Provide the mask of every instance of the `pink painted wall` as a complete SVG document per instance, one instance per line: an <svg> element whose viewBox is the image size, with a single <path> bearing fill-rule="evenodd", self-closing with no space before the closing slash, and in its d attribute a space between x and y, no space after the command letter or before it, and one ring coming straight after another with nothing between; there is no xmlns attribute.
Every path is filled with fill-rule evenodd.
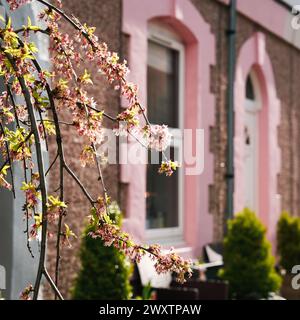
<svg viewBox="0 0 300 320"><path fill-rule="evenodd" d="M201 175L191 176L185 175L184 182L184 242L181 246L190 248L194 254L198 254L203 245L212 241L213 225L212 216L208 213L209 197L209 186L213 181L213 157L209 150L209 127L214 123L214 97L210 92L210 65L215 64L215 42L214 37L210 31L210 27L190 2L185 0L123 0L123 31L130 36L129 56L131 73L130 80L138 84L142 103L147 106L147 25L150 20L158 18L171 26L181 37L185 44L186 52L185 96L184 127L191 129L205 129L205 156L204 171ZM146 180L146 165L121 165L121 179L129 185L129 190L127 212L127 218L125 222L125 228L141 241L145 240L145 221L146 209L145 202Z"/></svg>
<svg viewBox="0 0 300 320"><path fill-rule="evenodd" d="M277 36L283 39L298 48L300 48L300 34L298 30L294 30L291 26L291 21L294 17L289 9L273 0L237 0L237 10L245 16L251 20L257 23ZM230 1L228 0L217 0L220 2L228 5Z"/></svg>
<svg viewBox="0 0 300 320"><path fill-rule="evenodd" d="M259 198L259 216L268 230L268 237L275 249L276 231L276 223L280 214L280 196L277 192L277 176L280 171L280 151L277 139L278 134L277 130L280 119L280 102L276 94L275 82L271 62L265 48L265 36L261 33L255 33L242 47L239 53L236 69L235 92L235 136L234 140L235 148L235 185L236 185L234 197L235 212L241 211L244 207L244 200L245 190L247 187L244 175L245 170L244 163L244 123L245 101L245 85L247 76L252 68L253 68L258 78L262 100L262 108L259 115Z"/></svg>

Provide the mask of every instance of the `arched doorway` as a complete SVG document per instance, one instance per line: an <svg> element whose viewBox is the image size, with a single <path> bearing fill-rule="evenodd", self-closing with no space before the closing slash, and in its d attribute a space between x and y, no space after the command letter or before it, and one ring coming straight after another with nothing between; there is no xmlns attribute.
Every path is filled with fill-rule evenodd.
<svg viewBox="0 0 300 320"><path fill-rule="evenodd" d="M240 49L237 61L235 83L235 123L234 152L235 175L234 208L235 213L240 212L247 206L254 210L267 228L269 240L275 245L276 233L276 226L280 213L280 198L277 187L277 180L281 165L281 157L278 142L278 126L280 122L280 102L277 98L275 80L271 61L266 50L266 40L264 34L256 33L247 40Z"/></svg>

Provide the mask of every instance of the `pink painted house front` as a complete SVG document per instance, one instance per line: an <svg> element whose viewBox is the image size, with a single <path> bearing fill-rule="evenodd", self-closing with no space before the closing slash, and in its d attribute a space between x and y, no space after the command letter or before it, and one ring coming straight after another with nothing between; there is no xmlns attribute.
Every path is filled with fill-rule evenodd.
<svg viewBox="0 0 300 320"><path fill-rule="evenodd" d="M129 51L128 55L131 71L131 80L139 84L140 94L144 99L144 106L152 103L154 110L148 107L148 114L156 120L178 129L189 128L194 135L197 129L203 128L207 133L214 122L214 97L209 88L209 67L215 63L215 40L203 18L189 1L125 1L123 9L123 30L129 37ZM171 244L190 255L196 254L197 250L212 239L213 225L212 217L209 213L208 198L209 185L213 182L213 157L209 149L208 135L204 143L205 162L203 174L194 174L196 163L185 164L171 183L157 176L153 169L150 176L145 165L123 165L121 169L121 181L129 184L129 194L126 212L128 213L125 227L139 239L145 241L158 241L167 245ZM170 112L165 113L161 108L169 108ZM193 147L199 142L194 136ZM177 120L172 119L176 113ZM166 187L161 188L160 182ZM150 179L153 185L148 185ZM211 108L204 108L210 104Z"/></svg>
<svg viewBox="0 0 300 320"><path fill-rule="evenodd" d="M276 241L276 224L282 209L297 210L300 206L290 208L282 200L290 191L284 189L285 172L283 150L287 148L284 141L280 141L280 133L284 135L282 96L278 91L291 85L278 79L282 69L291 62L285 60L282 65L273 51L279 51L288 44L292 46L291 51L299 52L298 36L290 25L292 18L290 6L278 1L237 1L236 58L234 88L234 139L228 143L226 134L227 101L226 97L229 84L227 78L227 37L229 1L148 0L123 0L122 30L126 38L126 54L131 70L131 80L139 85L140 95L148 109L150 121L154 123L164 123L174 130L191 129L191 139L185 136L183 150L190 147L194 153L194 161L185 160L177 175L168 182L156 176L153 167L144 165L121 165L120 182L128 186L128 196L125 209L126 213L125 228L142 242L158 242L167 246L173 246L188 256L196 257L200 255L205 244L221 241L226 219L226 143L234 144L234 187L233 200L235 214L247 206L255 212L268 229L268 236L274 246ZM196 138L196 129L203 129L204 135L203 141ZM294 170L300 166L297 159ZM298 191L293 197L300 197ZM290 140L296 139L296 133ZM196 153L200 148L201 154Z"/></svg>

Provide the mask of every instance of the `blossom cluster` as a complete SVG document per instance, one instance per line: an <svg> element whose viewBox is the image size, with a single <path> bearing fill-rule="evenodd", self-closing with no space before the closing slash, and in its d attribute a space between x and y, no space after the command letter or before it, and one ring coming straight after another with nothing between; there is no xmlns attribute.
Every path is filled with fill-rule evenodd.
<svg viewBox="0 0 300 320"><path fill-rule="evenodd" d="M101 238L103 241L105 246L113 246L121 251L134 262L140 262L144 255L149 254L152 259L155 263L154 266L158 274L173 272L177 274L177 280L180 282L184 282L186 277L191 275L191 262L182 258L172 249L168 253L164 253L161 247L156 244L148 246L142 246L135 243L128 233L122 231L120 227L113 222L110 216L110 209L106 210L105 201L101 198L97 201L100 205L96 208L91 209L90 223L92 228L89 234L92 238Z"/></svg>
<svg viewBox="0 0 300 320"><path fill-rule="evenodd" d="M152 125L146 130L148 142L148 147L155 150L160 152L163 151L170 145L171 135L166 125Z"/></svg>
<svg viewBox="0 0 300 320"><path fill-rule="evenodd" d="M31 228L29 231L27 226L28 237L28 241L30 241L37 238L40 231L42 227L42 214L37 211L41 198L41 194L39 190L39 173L31 173L31 181L27 182L23 182L21 189L25 194L25 203L23 207L24 215L24 219L28 219L27 220L29 224L29 219L33 219L34 223L31 226Z"/></svg>
<svg viewBox="0 0 300 320"><path fill-rule="evenodd" d="M94 161L95 154L94 149L93 150L92 146L85 146L82 151L80 155L80 159L81 165L82 167L86 167L89 164L94 164L95 159Z"/></svg>
<svg viewBox="0 0 300 320"><path fill-rule="evenodd" d="M32 1L33 0L7 0L7 1L9 5L11 10L15 10L19 8L20 6L28 3Z"/></svg>
<svg viewBox="0 0 300 320"><path fill-rule="evenodd" d="M91 143L101 144L103 140L103 127L102 120L103 112L96 112L97 103L87 93L85 87L93 84L90 74L85 70L83 74L78 76L74 67L79 67L83 59L82 52L84 51L89 60L95 62L99 72L105 76L110 84L114 84L114 88L119 91L128 100L128 107L116 117L117 123L126 122L128 131L140 131L147 140L146 145L151 149L162 151L169 145L170 137L167 126L151 125L141 126L141 115L145 116L145 109L140 104L138 98L138 89L137 85L127 80L127 76L129 72L126 59L121 62L117 53L109 51L107 44L99 41L98 37L95 34L95 28L85 25L81 25L79 21L74 18L74 20L79 29L75 37L75 41L67 34L63 34L59 25L62 16L50 9L44 9L39 17L46 22L49 35L51 41L52 61L58 81L53 93L58 102L58 108L64 110L68 109L71 113L73 118L72 124L77 128L79 134L88 137ZM45 122L40 125L41 133L45 128ZM42 82L45 81L45 75L41 74ZM82 156L90 154L83 150ZM71 84L71 79L75 79L75 83ZM54 129L48 134L52 134Z"/></svg>
<svg viewBox="0 0 300 320"><path fill-rule="evenodd" d="M185 282L186 276L191 276L191 262L182 258L172 250L168 253L165 254L159 245L142 246L138 245L130 238L129 234L122 231L118 226L103 222L96 231L90 232L90 236L93 238L101 238L106 246L113 246L121 251L134 262L139 263L144 255L148 253L155 262L154 266L158 274L173 272L177 274L177 280L182 283Z"/></svg>
<svg viewBox="0 0 300 320"><path fill-rule="evenodd" d="M25 192L26 204L27 209L33 209L36 205L37 207L38 202L41 198L40 190L39 192L37 183L30 182L28 183L23 182L23 187L22 185L21 190Z"/></svg>
<svg viewBox="0 0 300 320"><path fill-rule="evenodd" d="M9 154L10 158L14 161L19 161L24 160L26 159L31 160L31 148L32 140L28 139L29 135L29 132L25 129L21 127L14 130L11 130L6 127L4 129L4 140L7 142L8 146Z"/></svg>
<svg viewBox="0 0 300 320"><path fill-rule="evenodd" d="M14 121L14 115L12 111L12 107L7 103L8 97L6 96L8 96L7 92L3 92L0 96L0 117L3 123L8 124Z"/></svg>
<svg viewBox="0 0 300 320"><path fill-rule="evenodd" d="M34 216L34 223L31 227L31 229L29 233L29 240L37 239L40 229L41 231L42 225L42 214L40 213L35 213Z"/></svg>
<svg viewBox="0 0 300 320"><path fill-rule="evenodd" d="M81 30L77 34L76 41L79 46L79 50L75 50L75 42L68 36L62 35L58 24L60 17L46 10L42 16L46 20L51 39L53 39L51 49L56 53L52 59L57 74L61 76L56 93L56 98L61 101L61 105L68 108L72 111L74 123L78 126L78 130L81 135L86 135L92 138L92 142L96 141L101 143L101 138L97 139L101 134L102 119L98 119L99 126L85 120L87 113L86 108L80 108L80 106L87 106L89 118L93 118L93 112L90 110L95 110L97 105L92 97L88 97L86 90L82 87L93 83L89 74L86 70L82 76L76 76L74 69L74 65L79 66L82 59L80 51L85 50L88 58L96 63L99 73L103 74L107 79L109 83L114 84L114 88L119 91L128 101L128 107L116 116L117 123L126 122L127 130L132 131L137 130L147 134L147 145L152 149L159 151L165 150L170 141L170 135L167 126L162 126L156 125L152 126L146 125L147 129L140 127L141 122L140 120L141 114L146 111L140 104L138 100L138 89L137 85L127 80L128 71L127 61L120 62L120 59L117 53L109 51L107 44L99 41L98 37L94 34L95 28L85 25L81 26L80 22L76 21ZM72 89L69 82L75 74L77 86Z"/></svg>
<svg viewBox="0 0 300 320"><path fill-rule="evenodd" d="M47 210L47 219L49 223L56 221L59 217L64 211L67 207L67 205L57 197L50 195L49 197L48 195Z"/></svg>
<svg viewBox="0 0 300 320"><path fill-rule="evenodd" d="M34 222L31 226L30 233L30 240L37 239L39 231L42 228L43 222L42 214L38 212L38 206L41 200L41 194L39 190L39 177L38 173L33 173L31 177L31 181L27 183L23 182L21 189L25 194L25 199L26 201L24 207L25 214L25 218L33 218ZM59 200L60 199L49 194L47 205L47 219L49 223L53 223L63 214L67 207L65 203ZM69 236L76 236L70 229L66 227L66 232L63 237L68 241L64 241L64 244L70 245L69 240ZM47 236L52 236L49 232Z"/></svg>

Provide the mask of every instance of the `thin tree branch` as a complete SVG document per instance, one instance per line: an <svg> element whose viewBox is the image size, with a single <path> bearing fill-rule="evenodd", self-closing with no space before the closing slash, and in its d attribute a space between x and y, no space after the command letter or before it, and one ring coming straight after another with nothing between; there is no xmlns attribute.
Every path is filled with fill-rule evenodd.
<svg viewBox="0 0 300 320"><path fill-rule="evenodd" d="M82 182L80 180L72 170L67 164L64 164L64 167L67 172L75 181L84 194L91 204L93 207L96 202L91 196L84 186Z"/></svg>
<svg viewBox="0 0 300 320"><path fill-rule="evenodd" d="M16 32L17 34L22 32L27 33L31 32L34 33L41 33L46 35L49 36L50 32L49 34L49 30L48 28L46 29L40 29L36 30L28 29L27 27L24 27L14 30L15 34Z"/></svg>
<svg viewBox="0 0 300 320"><path fill-rule="evenodd" d="M53 290L60 300L64 300L63 296L62 295L56 285L53 281L46 268L43 271L43 273L46 279L52 288Z"/></svg>
<svg viewBox="0 0 300 320"><path fill-rule="evenodd" d="M45 173L45 176L49 175L48 174L51 170L57 160L59 156L59 153L57 153L54 159Z"/></svg>

